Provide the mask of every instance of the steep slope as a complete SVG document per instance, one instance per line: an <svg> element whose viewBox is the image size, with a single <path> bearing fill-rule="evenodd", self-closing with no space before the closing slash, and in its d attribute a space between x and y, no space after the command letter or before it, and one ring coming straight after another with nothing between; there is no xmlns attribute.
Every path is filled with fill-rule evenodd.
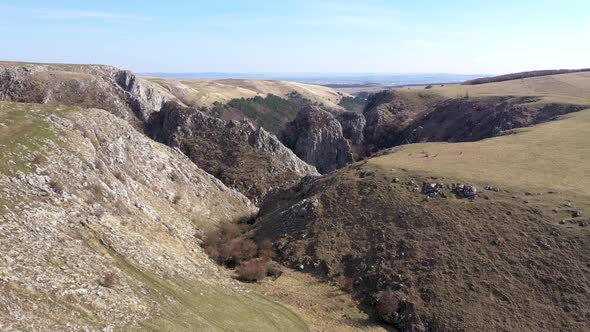
<svg viewBox="0 0 590 332"><path fill-rule="evenodd" d="M286 125L285 129L279 135L280 140L298 156L303 160L317 168L320 173L329 173L335 169L340 168L352 162L352 150L349 142L345 139L341 125L334 116L320 108L311 106L303 109L299 112L294 120Z"/></svg>
<svg viewBox="0 0 590 332"><path fill-rule="evenodd" d="M366 151L371 152L402 144L426 141L440 141L457 142L474 141L509 133L512 129L530 126L552 120L561 115L582 110L590 106L590 73L568 74L528 78L520 80L476 85L454 86L435 86L426 90L389 90L371 96L364 111L366 122L364 133L364 146Z"/></svg>
<svg viewBox="0 0 590 332"><path fill-rule="evenodd" d="M305 180L291 190L273 196L263 205L255 224L258 236L273 239L281 260L287 265L349 284L364 303L372 304L389 289L393 298L389 304L392 314L386 317L401 331L586 331L590 323L590 271L589 260L590 230L585 212L590 211L590 185L586 167L590 153L586 143L590 137L590 110L569 115L564 119L529 128L514 135L461 144L435 143L408 145L337 171L324 178ZM473 183L478 190L472 199L462 198L451 190L453 183Z"/></svg>
<svg viewBox="0 0 590 332"><path fill-rule="evenodd" d="M108 331L121 328L133 330L216 331L237 330L307 330L306 324L291 311L243 288L209 260L199 245L201 234L221 222L249 218L257 210L247 199L200 169L181 153L146 138L124 121L102 110L31 104L0 103L0 252L0 330L5 331Z"/></svg>
<svg viewBox="0 0 590 332"><path fill-rule="evenodd" d="M173 96L186 105L197 107L208 107L216 103L226 103L233 99L260 97L265 97L270 94L284 98L286 98L293 92L300 94L303 98L307 99L316 104L322 104L327 108L341 110L343 109L338 105L343 95L330 88L314 85L284 81L260 80L231 79L223 80L179 80L150 77L144 78L157 85L161 92Z"/></svg>
<svg viewBox="0 0 590 332"><path fill-rule="evenodd" d="M269 191L288 187L299 181L302 177L310 175L319 175L314 167L307 164L301 160L275 137L267 132L262 128L257 128L247 120L226 122L218 118L208 116L201 112L194 109L184 107L174 102L168 102L161 112L154 114L148 127L148 134L155 139L173 147L177 147L193 160L199 166L222 181L227 185L238 190L256 203L261 203Z"/></svg>
<svg viewBox="0 0 590 332"><path fill-rule="evenodd" d="M166 99L154 89L151 83L138 78L132 72L120 70L111 66L93 65L39 64L30 63L0 62L0 101L7 101L49 104L56 104L104 109L126 120L137 128L141 128L152 112L158 111Z"/></svg>

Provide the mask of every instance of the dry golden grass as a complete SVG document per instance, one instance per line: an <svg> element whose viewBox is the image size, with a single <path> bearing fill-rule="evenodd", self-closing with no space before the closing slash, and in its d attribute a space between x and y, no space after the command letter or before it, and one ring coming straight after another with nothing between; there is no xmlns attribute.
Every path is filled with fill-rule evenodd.
<svg viewBox="0 0 590 332"><path fill-rule="evenodd" d="M590 109L571 114L560 120L521 130L513 135L492 138L477 142L461 143L434 143L414 144L400 147L398 152L371 159L368 163L387 169L396 168L419 172L433 176L445 176L478 183L488 182L516 189L531 190L549 190L566 191L590 197L590 144Z"/></svg>
<svg viewBox="0 0 590 332"><path fill-rule="evenodd" d="M536 77L502 82L477 85L456 85L434 86L430 91L451 98L455 98L459 96L504 96L508 95L513 96L533 96L540 97L547 102L556 102L587 105L590 104L590 72L581 72L583 73L566 74Z"/></svg>
<svg viewBox="0 0 590 332"><path fill-rule="evenodd" d="M216 102L220 102L224 103L236 98L251 98L257 96L265 97L269 94L285 97L292 92L296 91L304 97L314 102L322 103L326 106L334 108L340 108L338 105L342 96L333 89L321 86L283 81L261 80L232 79L220 80L179 80L150 77L143 78L155 84L160 91L169 96L174 96L183 102L195 106L209 106Z"/></svg>

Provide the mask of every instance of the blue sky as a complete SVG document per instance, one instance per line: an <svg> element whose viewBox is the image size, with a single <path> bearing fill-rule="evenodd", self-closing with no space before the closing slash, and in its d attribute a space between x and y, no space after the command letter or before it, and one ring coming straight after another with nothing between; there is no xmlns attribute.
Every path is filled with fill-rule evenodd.
<svg viewBox="0 0 590 332"><path fill-rule="evenodd" d="M590 0L576 0L416 1L370 0L360 1L312 0L240 1L225 0L209 1L111 1L79 1L57 0L50 1L0 0L0 59L45 62L90 63L110 64L141 72L348 72L399 73L435 72L458 73L487 73L494 74L534 69L590 67Z"/></svg>

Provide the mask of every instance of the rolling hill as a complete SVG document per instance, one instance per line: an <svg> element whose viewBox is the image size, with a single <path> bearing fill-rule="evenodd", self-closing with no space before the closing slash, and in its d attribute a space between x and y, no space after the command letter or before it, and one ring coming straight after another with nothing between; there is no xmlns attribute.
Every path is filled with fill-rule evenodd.
<svg viewBox="0 0 590 332"><path fill-rule="evenodd" d="M292 82L283 81L261 80L234 79L214 80L179 80L150 77L143 78L157 85L160 91L170 98L175 98L185 104L196 107L208 107L216 103L226 103L233 99L252 98L257 96L264 97L270 94L284 98L286 98L294 91L313 103L323 104L327 107L334 109L343 109L338 105L343 95L330 88L314 85Z"/></svg>

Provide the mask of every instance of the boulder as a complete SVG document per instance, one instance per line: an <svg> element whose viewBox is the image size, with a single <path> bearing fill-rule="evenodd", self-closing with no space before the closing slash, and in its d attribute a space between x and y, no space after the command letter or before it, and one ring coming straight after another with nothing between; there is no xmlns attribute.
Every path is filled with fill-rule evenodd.
<svg viewBox="0 0 590 332"><path fill-rule="evenodd" d="M279 139L296 154L299 158L316 167L320 173L327 173L352 163L353 159L351 146L343 134L342 126L334 116L318 107L310 106L301 110L293 121L287 124L286 128L279 134Z"/></svg>

